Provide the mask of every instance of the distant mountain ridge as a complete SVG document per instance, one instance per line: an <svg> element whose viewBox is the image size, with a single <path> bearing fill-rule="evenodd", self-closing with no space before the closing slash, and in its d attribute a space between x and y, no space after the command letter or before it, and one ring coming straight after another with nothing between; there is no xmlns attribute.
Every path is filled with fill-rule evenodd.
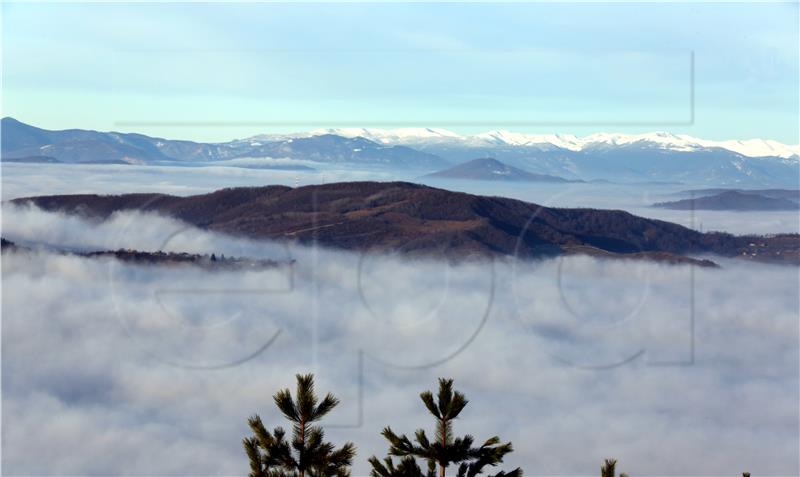
<svg viewBox="0 0 800 477"><path fill-rule="evenodd" d="M460 179L491 181L524 182L540 182L561 183L572 182L568 180L557 176L541 174L535 174L506 164L492 158L480 158L423 176L427 178Z"/></svg>
<svg viewBox="0 0 800 477"><path fill-rule="evenodd" d="M45 210L104 219L119 211L132 210L160 213L202 228L255 239L286 240L356 251L381 251L462 258L473 255L512 256L531 258L576 253L610 256L647 257L680 261L694 260L687 255L710 254L758 260L800 264L800 236L787 234L772 237L738 236L721 233L703 233L667 222L639 217L623 211L549 208L508 198L479 196L408 183L349 182L299 187L273 186L225 189L204 195L181 197L159 194L131 194L115 196L82 195L46 196L18 199L11 202L21 205L31 203Z"/></svg>
<svg viewBox="0 0 800 477"><path fill-rule="evenodd" d="M698 138L683 134L674 134L661 131L639 134L605 133L597 133L582 137L569 134L529 134L498 130L464 136L444 129L418 128L404 128L391 130L367 128L332 128L313 131L309 133L299 133L300 136L307 135L331 134L347 137L361 137L385 144L460 143L474 147L487 146L522 146L537 147L543 150L562 149L576 152L601 148L624 146L634 144L656 145L665 150L688 152L709 149L723 149L749 157L775 157L800 160L800 145L789 145L767 139L729 140L717 141Z"/></svg>
<svg viewBox="0 0 800 477"><path fill-rule="evenodd" d="M72 129L55 131L45 130L23 123L12 118L7 117L2 119L0 148L3 159L43 156L54 158L61 162L74 163L114 163L142 164L173 161L177 158L185 161L229 158L225 148L218 145L156 138L134 133L101 132L88 130Z"/></svg>
<svg viewBox="0 0 800 477"><path fill-rule="evenodd" d="M654 207L677 210L719 210L742 211L800 211L800 202L780 197L772 197L755 193L732 190L726 191L703 197L656 203Z"/></svg>
<svg viewBox="0 0 800 477"><path fill-rule="evenodd" d="M59 162L76 163L157 164L175 162L207 162L249 157L266 157L298 159L318 162L400 167L430 170L447 166L448 162L435 155L403 146L389 146L358 137L352 138L330 135L320 135L301 138L288 138L270 141L238 140L225 143L201 143L189 141L171 140L132 133L102 132L76 129L53 131L41 129L23 123L12 118L2 118L2 158L6 161L18 161L30 157L51 157Z"/></svg>
<svg viewBox="0 0 800 477"><path fill-rule="evenodd" d="M205 143L171 140L132 133L102 132L76 129L51 131L24 124L12 118L2 118L2 157L3 161L43 162L40 157L65 163L128 164L164 164L210 162L247 158L268 158L305 161L336 166L387 169L397 173L428 173L479 157L489 157L533 174L554 176L577 181L602 181L638 183L676 182L712 186L800 187L800 147L764 140L730 141L709 141L682 135L659 133L632 135L599 133L581 138L569 135L536 135L494 131L466 137L443 129L427 128L410 128L387 130L362 128L328 129L295 134L265 134L222 143Z"/></svg>
<svg viewBox="0 0 800 477"><path fill-rule="evenodd" d="M689 198L695 198L709 196L731 191L734 191L747 194L754 194L766 197L787 199L800 202L800 189L743 189L721 188L712 188L708 189L701 189L683 190L671 195L682 196Z"/></svg>

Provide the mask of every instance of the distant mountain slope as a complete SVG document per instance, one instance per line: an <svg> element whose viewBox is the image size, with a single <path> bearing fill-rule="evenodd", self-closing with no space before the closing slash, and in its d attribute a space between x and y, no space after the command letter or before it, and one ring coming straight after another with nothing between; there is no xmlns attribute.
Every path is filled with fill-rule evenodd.
<svg viewBox="0 0 800 477"><path fill-rule="evenodd" d="M268 142L254 141L240 141L231 143L240 148L241 154L257 157L291 158L329 163L344 163L366 165L393 166L414 169L433 169L447 166L448 162L433 154L418 151L407 146L387 146L361 137L349 138L333 135L325 134L314 136L273 140ZM247 142L247 148L242 146Z"/></svg>
<svg viewBox="0 0 800 477"><path fill-rule="evenodd" d="M529 146L472 146L460 144L415 144L416 149L430 152L451 161L463 161L478 156L493 157L507 164L535 173L553 175L569 179L592 180L600 179L616 182L677 182L699 184L742 186L798 187L800 183L800 161L775 157L752 158L721 149L712 149L692 151L675 151L644 144L633 144L578 151L573 151L556 147L545 149Z"/></svg>
<svg viewBox="0 0 800 477"><path fill-rule="evenodd" d="M229 157L231 153L223 146L185 141L169 140L131 133L102 132L74 129L55 131L46 130L25 124L12 118L5 117L0 126L2 153L4 159L31 156L46 156L55 158L61 162L76 163L120 163L139 164L178 160L186 161L219 159Z"/></svg>
<svg viewBox="0 0 800 477"><path fill-rule="evenodd" d="M657 203L652 206L656 207L677 210L719 210L742 211L761 211L800 210L800 203L787 199L770 197L753 193L746 193L738 191L726 191L714 195L691 199Z"/></svg>
<svg viewBox="0 0 800 477"><path fill-rule="evenodd" d="M800 190L796 189L741 189L719 188L713 188L709 189L698 189L686 190L673 194L680 196L692 197L696 198L714 195L730 191L734 191L746 194L754 194L766 197L787 199L795 201L800 201Z"/></svg>
<svg viewBox="0 0 800 477"><path fill-rule="evenodd" d="M620 134L598 133L581 138L572 135L554 134L527 134L504 131L494 131L468 136L462 136L442 129L410 129L390 130L349 128L325 130L325 134L358 135L386 144L404 144L419 150L434 154L452 162L462 162L477 157L490 157L530 172L584 180L607 180L617 182L645 182L649 181L699 183L720 185L781 186L797 187L800 183L800 146L782 144L775 141L758 139L722 141L713 141L662 132L642 134Z"/></svg>
<svg viewBox="0 0 800 477"><path fill-rule="evenodd" d="M185 162L205 162L247 157L266 157L300 159L310 161L334 163L346 163L377 166L389 166L429 170L443 167L450 164L435 155L403 146L389 146L364 139L325 135L297 138L277 139L268 141L242 140L216 144L209 144L171 140L130 133L102 132L75 129L59 131L50 131L28 125L11 118L2 118L2 159L7 160L18 160L25 157L48 156L65 163L112 163L149 164L178 161Z"/></svg>
<svg viewBox="0 0 800 477"><path fill-rule="evenodd" d="M132 194L117 196L80 195L48 196L13 200L18 204L31 203L48 210L106 218L116 211L135 210L158 212L210 230L259 239L292 240L351 250L381 250L463 257L472 253L529 257L550 256L564 253L663 254L678 255L710 253L732 257L800 263L800 237L793 235L770 237L740 237L719 233L703 233L663 221L642 218L622 211L586 209L556 209L506 198L478 196L407 183L353 182L291 188L283 186L225 189L199 196L181 197L157 194Z"/></svg>
<svg viewBox="0 0 800 477"><path fill-rule="evenodd" d="M521 169L510 166L492 158L481 158L472 160L446 169L429 174L423 177L436 178L496 181L533 182L569 182L568 180L560 177L550 175L530 173Z"/></svg>

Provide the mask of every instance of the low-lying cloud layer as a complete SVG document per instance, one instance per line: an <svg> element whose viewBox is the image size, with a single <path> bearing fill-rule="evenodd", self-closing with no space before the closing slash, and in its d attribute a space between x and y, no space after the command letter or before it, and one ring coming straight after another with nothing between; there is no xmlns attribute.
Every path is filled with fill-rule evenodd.
<svg viewBox="0 0 800 477"><path fill-rule="evenodd" d="M653 203L676 199L675 192L694 188L687 184L648 184L644 185L524 183L422 179L418 176L422 173L391 169L359 170L344 166L293 160L243 158L199 167L53 164L2 163L2 199L7 200L25 196L84 193L115 194L126 192L157 192L178 195L200 194L227 187L256 186L279 184L291 186L340 181L420 181L433 186L479 194L509 197L554 207L588 207L626 210L637 215L674 222L689 227L707 231L712 230L741 234L800 233L800 216L794 211L739 212L670 210L650 207ZM257 169L251 168L272 165L285 166L289 164L313 166L313 171L296 171Z"/></svg>
<svg viewBox="0 0 800 477"><path fill-rule="evenodd" d="M388 171L365 171L353 169L327 167L321 164L312 171L296 171L252 168L258 165L286 165L285 161L278 160L268 161L242 158L229 162L191 166L140 166L118 165L36 164L2 163L2 200L8 200L20 197L40 195L87 193L112 194L139 192L157 192L179 195L201 194L226 187L235 187L278 184L288 185L353 180L398 180L396 175ZM310 165L305 161L293 161L297 165ZM238 167L232 167L233 163L238 163ZM406 181L413 176L405 176Z"/></svg>
<svg viewBox="0 0 800 477"><path fill-rule="evenodd" d="M120 247L295 259L295 264L262 271L211 272L189 267L146 267L42 251L4 254L2 264L3 473L9 475L244 475L249 470L239 441L247 434L246 416L259 412L268 425L284 425L270 398L277 389L292 385L294 372L316 371L320 390L333 390L344 402L329 418L328 438L338 443L351 439L359 446L354 475L367 475L366 457L387 451L379 432L386 424L403 433L431 425L417 394L433 387L437 376L451 376L471 400L455 430L482 438L496 434L516 444L506 467L522 466L527 475L592 475L606 456L620 458L620 468L633 475L734 475L746 469L757 475L796 475L798 471L798 277L796 268L724 261L721 270L575 257L528 263L505 260L448 265L445 261L410 261L396 257L243 241L185 227L169 219L139 214L121 214L102 224L26 208L3 207L3 235L15 241L100 249Z"/></svg>

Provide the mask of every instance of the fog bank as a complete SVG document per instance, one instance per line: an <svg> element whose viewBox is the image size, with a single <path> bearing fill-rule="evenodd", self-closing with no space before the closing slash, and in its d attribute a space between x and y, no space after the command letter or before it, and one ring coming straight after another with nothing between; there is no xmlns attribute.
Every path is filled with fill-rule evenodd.
<svg viewBox="0 0 800 477"><path fill-rule="evenodd" d="M798 269L725 260L720 270L576 257L524 263L507 260L459 265L245 241L184 227L169 219L139 214L119 214L106 223L90 223L42 211L5 207L3 213L4 236L21 241L169 250L296 259L296 265L261 271L209 272L189 267L148 267L46 252L4 254L2 262L3 471L8 475L245 475L249 465L239 442L247 433L246 416L259 412L268 426L285 425L270 397L277 389L293 385L294 372L316 371L320 391L333 390L344 402L328 419L328 437L337 443L352 439L359 448L353 475L367 475L366 457L385 454L387 447L379 432L387 424L404 433L432 425L417 394L434 387L437 376L450 376L471 401L454 428L482 439L496 434L516 445L504 467L522 466L527 475L593 475L604 457L617 457L622 470L633 475L736 475L746 469L757 475L796 475L798 471Z"/></svg>

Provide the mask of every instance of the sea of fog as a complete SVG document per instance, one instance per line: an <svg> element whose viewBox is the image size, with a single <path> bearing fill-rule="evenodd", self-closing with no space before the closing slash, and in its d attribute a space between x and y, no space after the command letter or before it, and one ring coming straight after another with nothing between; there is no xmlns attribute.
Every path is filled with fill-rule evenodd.
<svg viewBox="0 0 800 477"><path fill-rule="evenodd" d="M454 428L482 439L496 435L515 444L503 468L522 467L527 475L595 475L604 457L618 457L620 470L635 475L787 475L800 474L800 417L799 280L797 268L720 259L718 270L576 256L527 263L506 259L456 264L244 240L191 228L165 217L136 213L119 213L102 223L5 204L2 211L3 236L36 251L4 253L2 261L2 467L5 475L245 475L249 469L240 439L248 434L246 417L259 412L268 426L286 425L270 398L277 389L293 385L295 372L316 372L319 391L333 391L343 402L327 419L326 436L337 444L349 439L359 446L352 475L367 476L369 455L384 456L388 445L379 434L384 425L405 433L433 424L417 395L435 386L437 376L452 377L470 401ZM305 184L337 180L409 180L386 172L332 171L307 173L226 167L178 168L110 166L41 166L3 165L3 198L53 193L158 191L185 195L238 185ZM473 192L517 197L548 205L606 207L665 213L645 206L681 186L513 186L464 183L457 187ZM273 258L282 265L266 270L206 271L197 268L146 266L53 253L53 246L85 250L126 248ZM700 215L682 219L732 231L777 232L793 224L784 214L767 219L757 214Z"/></svg>

